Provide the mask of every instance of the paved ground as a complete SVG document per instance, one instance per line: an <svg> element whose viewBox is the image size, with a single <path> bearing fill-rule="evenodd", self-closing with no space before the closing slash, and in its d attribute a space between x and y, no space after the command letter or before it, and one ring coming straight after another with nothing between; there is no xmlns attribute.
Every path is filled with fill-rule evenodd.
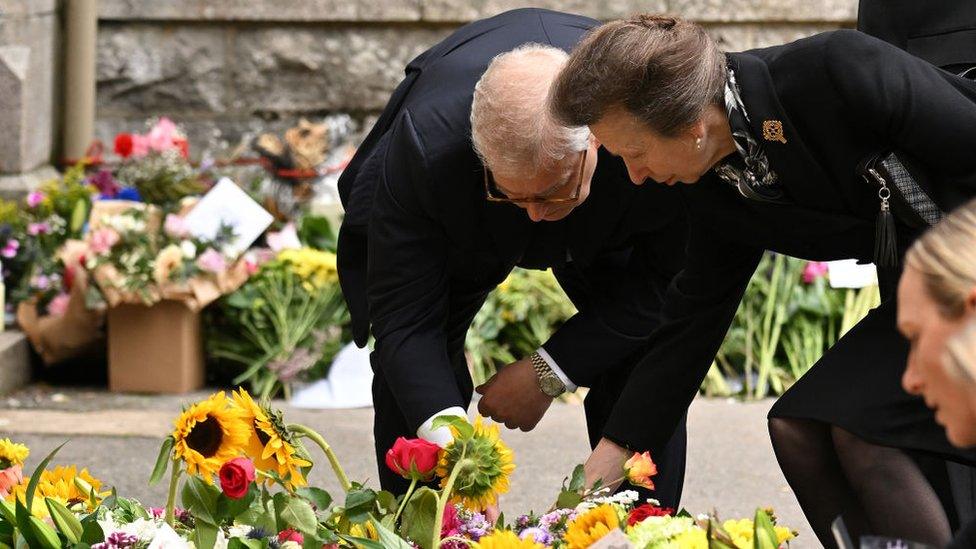
<svg viewBox="0 0 976 549"><path fill-rule="evenodd" d="M120 493L137 498L146 503L161 504L165 496L163 486L148 487L146 483L161 438L168 432L181 404L195 398L120 396L91 391L53 393L42 388L35 388L0 401L0 434L26 443L33 449L29 466L35 464L51 449L65 440L71 440L59 454L56 463L86 465L95 476L115 485ZM683 505L694 514L714 509L722 516L750 516L757 505L774 506L782 522L802 532L794 547L819 547L778 469L766 432L765 415L771 402L744 403L699 399L694 404L689 415L689 460ZM588 453L583 426L582 408L576 405L555 405L533 433L505 432L504 439L514 448L518 466L513 479L512 492L502 500L507 515L548 507L563 479ZM361 480L376 479L370 430L372 410L313 411L284 408L287 421L309 425L322 433L337 451L351 478ZM327 467L316 467L310 481L335 493L338 488Z"/></svg>

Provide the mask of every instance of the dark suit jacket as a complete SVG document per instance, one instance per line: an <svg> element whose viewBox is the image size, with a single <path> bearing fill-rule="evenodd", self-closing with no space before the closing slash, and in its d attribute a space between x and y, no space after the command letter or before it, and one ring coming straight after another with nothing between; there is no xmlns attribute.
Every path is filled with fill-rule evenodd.
<svg viewBox="0 0 976 549"><path fill-rule="evenodd" d="M749 280L765 249L809 260L872 259L876 217L879 211L878 192L858 175L857 165L868 156L890 148L913 157L930 175L929 195L946 211L976 194L976 83L957 77L861 32L845 30L826 33L778 47L728 54L752 125L789 200L788 205L749 200L711 172L682 189L690 208L687 264L666 293L663 326L651 337L651 352L638 364L605 429L606 436L637 448L649 447L666 440L698 389L726 333ZM786 143L763 140L763 122L782 121ZM634 418L645 418L649 428L640 436L628 438ZM913 236L899 228L903 246Z"/></svg>
<svg viewBox="0 0 976 549"><path fill-rule="evenodd" d="M940 67L976 64L976 3L972 0L860 0L858 15L858 29L892 44Z"/></svg>
<svg viewBox="0 0 976 549"><path fill-rule="evenodd" d="M356 342L364 345L370 327L376 341L373 364L390 385L411 430L442 409L469 402L456 378L465 371L460 345L479 302L517 265L534 268L554 267L555 274L584 279L586 298L575 301L580 311L544 345L573 382L586 386L606 367L633 353L656 325L661 297L682 256L685 225L683 205L677 193L655 188L639 188L630 183L622 163L601 151L589 199L561 222L532 223L518 206L486 202L482 166L471 147L469 118L473 87L494 56L531 41L571 49L596 20L539 9L514 10L464 27L408 64L406 77L338 183L347 215L340 230L338 254L340 282L351 311Z"/></svg>

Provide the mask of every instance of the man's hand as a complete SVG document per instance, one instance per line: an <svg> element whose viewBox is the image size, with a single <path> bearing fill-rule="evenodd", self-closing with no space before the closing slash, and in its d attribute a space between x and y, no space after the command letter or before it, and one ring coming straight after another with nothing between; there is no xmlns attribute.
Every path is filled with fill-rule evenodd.
<svg viewBox="0 0 976 549"><path fill-rule="evenodd" d="M602 480L601 486L610 488L615 491L624 479L624 465L633 453L603 437L591 454L584 465L586 486L591 488L597 480Z"/></svg>
<svg viewBox="0 0 976 549"><path fill-rule="evenodd" d="M511 429L532 430L541 419L552 402L552 398L540 390L538 379L530 360L526 358L515 362L500 369L498 373L475 390L482 395L478 405L479 412L482 416L489 417Z"/></svg>

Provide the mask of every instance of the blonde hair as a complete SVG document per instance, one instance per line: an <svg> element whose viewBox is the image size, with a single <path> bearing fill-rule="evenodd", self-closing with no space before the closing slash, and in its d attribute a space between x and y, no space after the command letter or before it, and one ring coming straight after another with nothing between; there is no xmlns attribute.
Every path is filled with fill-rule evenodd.
<svg viewBox="0 0 976 549"><path fill-rule="evenodd" d="M911 247L906 255L906 265L916 270L921 274L925 287L944 315L951 318L958 318L964 315L967 297L976 286L976 198L955 210L935 226L922 235Z"/></svg>
<svg viewBox="0 0 976 549"><path fill-rule="evenodd" d="M976 321L971 321L961 330L949 339L946 345L946 351L944 359L944 364L948 373L955 378L976 385Z"/></svg>
<svg viewBox="0 0 976 549"><path fill-rule="evenodd" d="M556 121L548 111L547 99L551 84L569 56L563 50L542 44L529 43L494 57L487 69L475 86L470 117L473 147L482 162L496 174L506 177L531 176L541 170L549 169L568 156L588 148L589 129L585 127L566 127Z"/></svg>

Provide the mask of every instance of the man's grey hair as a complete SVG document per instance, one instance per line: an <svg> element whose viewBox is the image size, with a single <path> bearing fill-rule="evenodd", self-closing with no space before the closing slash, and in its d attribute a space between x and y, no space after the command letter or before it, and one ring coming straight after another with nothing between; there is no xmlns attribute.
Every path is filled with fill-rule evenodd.
<svg viewBox="0 0 976 549"><path fill-rule="evenodd" d="M541 170L549 169L571 154L584 150L588 146L589 130L585 127L565 127L555 120L547 106L550 86L569 56L563 50L542 44L529 43L496 56L475 86L471 114L472 140L474 149L484 164L494 173L503 177L532 177Z"/></svg>

